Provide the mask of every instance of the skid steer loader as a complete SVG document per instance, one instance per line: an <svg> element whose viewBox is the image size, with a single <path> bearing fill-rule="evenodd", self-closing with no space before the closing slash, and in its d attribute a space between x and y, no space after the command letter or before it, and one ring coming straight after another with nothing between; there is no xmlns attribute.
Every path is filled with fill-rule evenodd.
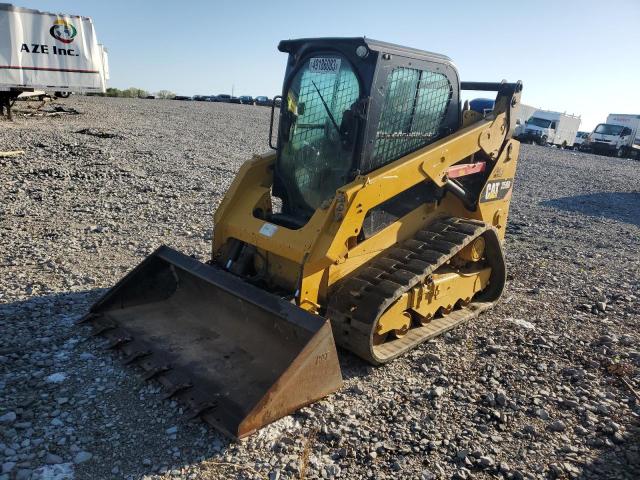
<svg viewBox="0 0 640 480"><path fill-rule="evenodd" d="M281 41L278 49L289 54L277 129L272 108L269 144L276 152L252 157L241 168L214 216L215 226L211 259L205 264L162 245L101 298L83 319L114 348L167 388L168 395L185 403L193 413L232 437L241 438L267 424L339 389L343 383L335 343L375 365L383 364L489 308L500 296L506 279L502 247L520 143L511 139L522 83L460 82L455 66L445 56L363 38L322 38ZM480 113L461 106L460 91L465 90L496 91L495 109Z"/></svg>

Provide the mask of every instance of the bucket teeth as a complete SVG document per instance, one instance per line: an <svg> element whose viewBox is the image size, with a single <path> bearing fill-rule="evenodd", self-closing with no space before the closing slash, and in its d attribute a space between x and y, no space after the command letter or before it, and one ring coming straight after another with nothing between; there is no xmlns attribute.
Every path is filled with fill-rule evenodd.
<svg viewBox="0 0 640 480"><path fill-rule="evenodd" d="M203 414L209 411L218 407L218 401L214 401L212 402L206 402L199 405L193 409L192 413L188 416L188 420L192 420L198 418Z"/></svg>
<svg viewBox="0 0 640 480"><path fill-rule="evenodd" d="M193 383L185 383L177 385L166 394L163 398L164 400L168 400L181 393L193 387Z"/></svg>
<svg viewBox="0 0 640 480"><path fill-rule="evenodd" d="M100 313L94 313L90 312L85 315L76 322L76 325L79 325L87 323L91 321L96 320L104 316Z"/></svg>
<svg viewBox="0 0 640 480"><path fill-rule="evenodd" d="M119 337L110 342L105 349L106 350L111 350L116 349L127 343L131 342L133 340L132 337L128 336L122 336L124 337Z"/></svg>
<svg viewBox="0 0 640 480"><path fill-rule="evenodd" d="M143 378L144 378L144 380L148 381L157 377L162 374L167 372L171 370L171 366L167 365L165 365L153 369L146 374Z"/></svg>
<svg viewBox="0 0 640 480"><path fill-rule="evenodd" d="M133 352L123 360L123 365L128 365L140 359L148 356L152 354L153 353L149 350L138 350Z"/></svg>
<svg viewBox="0 0 640 480"><path fill-rule="evenodd" d="M100 335L104 333L105 332L116 329L118 327L114 324L106 324L108 325L103 325L96 328L91 334L91 336L95 337Z"/></svg>
<svg viewBox="0 0 640 480"><path fill-rule="evenodd" d="M167 399L181 400L193 418L200 418L226 435L239 439L278 419L338 389L343 383L330 324L326 319L308 312L270 292L261 289L213 265L207 265L167 247L160 247L119 282L91 307L92 316L86 319L94 332L103 333L104 344L121 352L120 361L137 366L146 380L154 379L162 387Z"/></svg>

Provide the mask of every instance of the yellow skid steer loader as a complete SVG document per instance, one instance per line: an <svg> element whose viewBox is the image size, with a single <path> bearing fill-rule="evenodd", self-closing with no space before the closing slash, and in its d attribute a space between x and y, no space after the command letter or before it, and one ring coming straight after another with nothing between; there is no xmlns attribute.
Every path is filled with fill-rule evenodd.
<svg viewBox="0 0 640 480"><path fill-rule="evenodd" d="M275 152L254 157L242 166L216 213L211 260L204 264L165 246L159 248L95 303L84 320L115 349L166 387L169 395L185 403L193 414L238 439L340 388L342 380L335 343L375 365L384 364L430 338L456 326L492 306L501 294L506 278L502 248L519 148L512 136L522 83L460 82L456 68L446 56L362 38L321 38L282 41L278 49L289 54L276 130L272 106L269 144ZM493 108L476 111L461 102L460 90L496 91Z"/></svg>

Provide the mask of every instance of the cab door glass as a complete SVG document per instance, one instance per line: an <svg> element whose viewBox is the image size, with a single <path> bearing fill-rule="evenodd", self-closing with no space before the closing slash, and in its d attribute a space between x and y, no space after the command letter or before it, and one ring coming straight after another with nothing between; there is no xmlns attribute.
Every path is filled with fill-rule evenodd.
<svg viewBox="0 0 640 480"><path fill-rule="evenodd" d="M339 54L310 57L295 74L288 88L281 123L281 149L279 155L279 174L284 178L291 210L309 214L320 206L323 201L334 195L337 189L347 183L352 166L355 144L352 140L354 126L352 111L360 96L360 83L348 60Z"/></svg>

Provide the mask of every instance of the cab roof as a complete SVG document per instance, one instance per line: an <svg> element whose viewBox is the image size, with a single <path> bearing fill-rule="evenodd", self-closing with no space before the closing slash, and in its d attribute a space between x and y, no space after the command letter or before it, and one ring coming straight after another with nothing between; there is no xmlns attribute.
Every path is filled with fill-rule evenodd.
<svg viewBox="0 0 640 480"><path fill-rule="evenodd" d="M320 37L316 38L306 38L283 40L279 43L278 48L281 52L294 53L307 48L313 45L318 48L327 48L352 44L354 48L360 45L365 45L369 50L382 53L387 53L417 59L452 63L452 60L447 56L436 53L372 39L365 37Z"/></svg>

